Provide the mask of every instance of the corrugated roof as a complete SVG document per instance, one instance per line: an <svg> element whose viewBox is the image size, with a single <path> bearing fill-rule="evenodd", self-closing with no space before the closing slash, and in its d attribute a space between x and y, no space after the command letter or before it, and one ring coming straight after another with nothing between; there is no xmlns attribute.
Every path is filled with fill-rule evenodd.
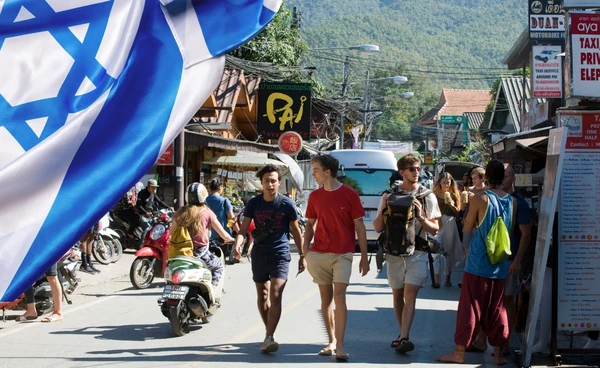
<svg viewBox="0 0 600 368"><path fill-rule="evenodd" d="M531 98L531 87L529 78L525 78L525 96L523 96L523 78L520 76L515 76L511 77L502 77L501 82L496 97L494 109L489 122L485 122L485 128L490 130L496 117L496 112L501 111L508 111L513 121L513 132L520 132L521 113L523 108L522 103L523 97L527 100ZM538 103L543 103L545 99L536 99ZM525 112L529 112L528 104L525 104ZM504 127L505 122L502 123Z"/></svg>
<svg viewBox="0 0 600 368"><path fill-rule="evenodd" d="M483 112L465 112L464 115L468 117L468 121L469 129L472 130L478 130L482 124L483 122L485 113Z"/></svg>

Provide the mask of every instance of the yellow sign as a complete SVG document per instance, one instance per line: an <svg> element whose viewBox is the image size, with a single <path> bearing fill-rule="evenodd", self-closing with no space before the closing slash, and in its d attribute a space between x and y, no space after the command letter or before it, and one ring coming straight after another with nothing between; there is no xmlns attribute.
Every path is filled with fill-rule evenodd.
<svg viewBox="0 0 600 368"><path fill-rule="evenodd" d="M299 123L302 119L304 108L304 103L306 100L306 96L301 96L300 99L301 103L297 114L294 114L292 107L294 103L293 99L288 95L281 93L272 93L268 98L266 108L268 112L262 116L267 116L271 124L275 123L277 118L276 114L283 112L279 117L279 130L284 131L287 123L289 123L289 128L292 129L294 123ZM282 108L276 109L274 107L276 100L283 100L286 104Z"/></svg>

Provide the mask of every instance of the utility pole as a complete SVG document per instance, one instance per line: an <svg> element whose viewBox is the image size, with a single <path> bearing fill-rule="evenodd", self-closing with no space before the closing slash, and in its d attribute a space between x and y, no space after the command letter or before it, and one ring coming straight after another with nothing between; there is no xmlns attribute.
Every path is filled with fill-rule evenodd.
<svg viewBox="0 0 600 368"><path fill-rule="evenodd" d="M175 189L175 198L177 201L175 208L178 209L184 205L184 196L185 192L184 185L184 167L185 145L185 129L183 129L175 140L174 148L175 150L175 174L176 178Z"/></svg>
<svg viewBox="0 0 600 368"><path fill-rule="evenodd" d="M368 100L369 90L368 92L369 86L369 71L367 68L365 82L363 104L363 135L361 143L361 149L364 149L365 137L366 137L367 129L367 112L369 109L369 104Z"/></svg>
<svg viewBox="0 0 600 368"><path fill-rule="evenodd" d="M345 121L345 103L346 105L345 99L347 92L348 83L349 75L349 56L346 56L343 67L343 71L342 94L342 110L340 115L341 117L340 129L341 127L340 136L340 149L344 149L344 143Z"/></svg>

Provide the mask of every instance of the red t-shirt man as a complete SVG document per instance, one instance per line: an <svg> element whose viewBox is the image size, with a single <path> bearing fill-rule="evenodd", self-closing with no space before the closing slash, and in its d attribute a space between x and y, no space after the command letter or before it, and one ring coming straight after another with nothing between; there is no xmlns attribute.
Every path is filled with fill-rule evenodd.
<svg viewBox="0 0 600 368"><path fill-rule="evenodd" d="M365 217L365 212L360 201L358 193L347 185L343 184L337 190L327 191L322 187L312 192L309 197L306 214L307 219L317 219L316 228L313 244L310 250L315 252L340 254L349 253L353 253L355 248L355 236L356 232L354 220Z"/></svg>

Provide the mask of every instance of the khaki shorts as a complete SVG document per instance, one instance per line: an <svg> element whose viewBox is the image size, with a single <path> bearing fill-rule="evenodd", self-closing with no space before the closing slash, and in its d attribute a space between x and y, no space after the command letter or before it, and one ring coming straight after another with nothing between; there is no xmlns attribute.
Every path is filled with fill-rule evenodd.
<svg viewBox="0 0 600 368"><path fill-rule="evenodd" d="M310 274L313 278L313 282L320 285L330 285L333 283L342 283L349 284L352 268L353 254L351 253L340 254L330 253L324 253L311 251L306 255L307 267Z"/></svg>
<svg viewBox="0 0 600 368"><path fill-rule="evenodd" d="M428 277L428 258L426 252L416 251L413 255L406 257L397 257L386 254L387 272L389 286L393 289L403 289L405 284L409 284L419 286L423 286L426 284Z"/></svg>

